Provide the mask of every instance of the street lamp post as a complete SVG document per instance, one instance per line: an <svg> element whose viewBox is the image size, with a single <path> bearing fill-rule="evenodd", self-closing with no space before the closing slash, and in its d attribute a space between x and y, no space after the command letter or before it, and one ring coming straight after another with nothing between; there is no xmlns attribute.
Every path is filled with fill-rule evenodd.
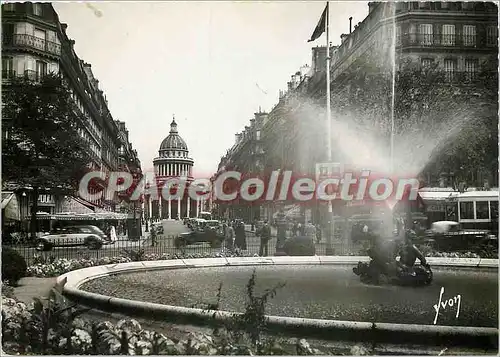
<svg viewBox="0 0 500 357"><path fill-rule="evenodd" d="M148 227L148 223L151 212L149 212L149 200L148 198L147 200L145 195L145 200L147 205L147 209L144 209L145 228L145 232L147 232L149 231Z"/></svg>
<svg viewBox="0 0 500 357"><path fill-rule="evenodd" d="M327 128L326 132L327 138L327 158L329 164L332 160L332 147L331 143L332 127L331 109L330 66L330 53L329 30L329 8L326 14L326 85L326 94ZM335 230L335 226L333 210L333 204L332 200L328 200L328 216L331 220L330 225L330 231L327 235L326 255L332 255L334 254L332 245L333 237Z"/></svg>

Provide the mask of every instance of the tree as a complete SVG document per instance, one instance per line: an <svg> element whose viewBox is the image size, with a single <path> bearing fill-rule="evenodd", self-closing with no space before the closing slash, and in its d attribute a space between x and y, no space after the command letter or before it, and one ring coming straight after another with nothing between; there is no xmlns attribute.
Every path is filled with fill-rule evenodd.
<svg viewBox="0 0 500 357"><path fill-rule="evenodd" d="M461 182L481 184L472 176L477 172L492 173L497 171L498 167L497 159L498 153L497 139L498 135L498 74L495 66L487 62L481 64L481 71L473 76L461 73L450 76L433 66L424 70L413 68L403 70L398 74L397 83L396 117L401 119L398 122L400 131L415 135L422 144L417 147L415 156L420 158L420 172L453 172L457 181L453 183L455 187ZM406 136L405 140L414 143Z"/></svg>
<svg viewBox="0 0 500 357"><path fill-rule="evenodd" d="M51 74L42 78L38 82L25 77L13 78L9 84L4 89L2 96L4 106L2 123L5 136L2 142L2 177L4 183L9 182L22 186L32 186L31 235L34 239L37 228L36 213L38 209L38 196L41 189L48 188L58 188L65 192L73 192L78 186L79 181L91 161L89 144L79 134L78 129L82 124L83 116L78 110L72 99L69 91L60 76Z"/></svg>

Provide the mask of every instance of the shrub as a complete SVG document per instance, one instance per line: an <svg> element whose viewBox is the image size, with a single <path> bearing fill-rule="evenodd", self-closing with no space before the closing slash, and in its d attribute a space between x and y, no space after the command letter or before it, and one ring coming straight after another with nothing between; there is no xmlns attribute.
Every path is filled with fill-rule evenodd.
<svg viewBox="0 0 500 357"><path fill-rule="evenodd" d="M2 249L2 281L8 281L11 285L15 286L22 277L26 276L27 268L27 264L23 256L18 253L18 252L11 248L6 247Z"/></svg>
<svg viewBox="0 0 500 357"><path fill-rule="evenodd" d="M284 245L283 250L287 255L292 256L315 256L315 245L312 239L308 237L300 236L298 237L293 237L286 240Z"/></svg>
<svg viewBox="0 0 500 357"><path fill-rule="evenodd" d="M126 263L133 261L151 261L159 260L180 259L207 258L227 257L246 256L247 254L240 252L236 252L231 254L215 253L191 253L193 254L180 253L171 255L166 253L160 254L153 253L145 254L142 250L138 251L132 250L127 252L123 252L123 256L95 258L85 257L73 259L53 259L50 256L48 260L42 257L34 256L34 263L28 267L27 275L37 277L55 277L71 271L88 267L111 264Z"/></svg>

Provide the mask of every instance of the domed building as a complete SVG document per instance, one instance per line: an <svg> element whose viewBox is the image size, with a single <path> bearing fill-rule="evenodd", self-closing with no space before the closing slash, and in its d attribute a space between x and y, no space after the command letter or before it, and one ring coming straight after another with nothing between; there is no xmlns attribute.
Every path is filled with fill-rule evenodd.
<svg viewBox="0 0 500 357"><path fill-rule="evenodd" d="M153 160L155 174L158 187L161 188L168 179L175 178L183 178L187 181L185 191L183 197L179 199L164 200L159 193L158 201L146 195L146 200L148 208L148 216L153 219L172 219L188 217L198 217L200 209L200 203L191 199L188 194L189 185L194 179L192 175L192 171L194 160L190 158L188 148L186 143L179 134L175 117L171 123L169 135L162 141L159 150L159 156ZM175 196L175 191L171 193Z"/></svg>

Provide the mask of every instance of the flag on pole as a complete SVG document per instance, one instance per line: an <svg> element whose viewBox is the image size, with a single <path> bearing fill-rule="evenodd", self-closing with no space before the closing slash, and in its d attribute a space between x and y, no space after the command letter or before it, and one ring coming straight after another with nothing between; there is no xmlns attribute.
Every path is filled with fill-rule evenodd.
<svg viewBox="0 0 500 357"><path fill-rule="evenodd" d="M328 13L328 1L326 5L326 6L316 27L313 32L310 39L307 41L310 42L314 41L318 38L325 32L326 24Z"/></svg>

